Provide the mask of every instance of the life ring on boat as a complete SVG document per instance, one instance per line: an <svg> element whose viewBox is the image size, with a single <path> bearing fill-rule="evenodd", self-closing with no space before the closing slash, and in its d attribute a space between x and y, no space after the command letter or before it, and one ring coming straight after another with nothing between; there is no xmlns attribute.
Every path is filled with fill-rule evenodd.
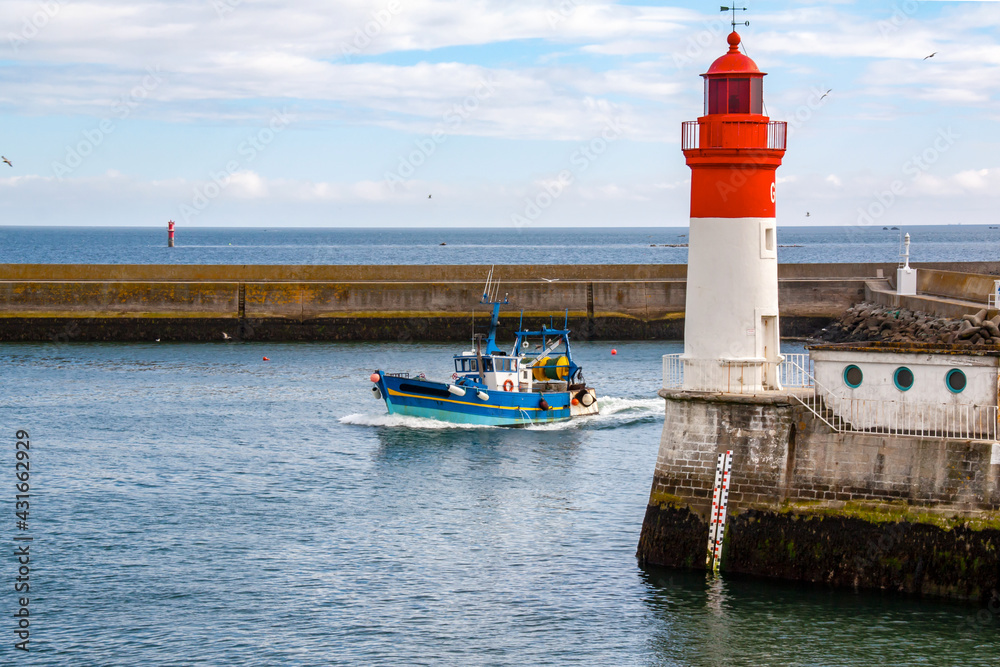
<svg viewBox="0 0 1000 667"><path fill-rule="evenodd" d="M514 385L512 381L513 380L508 379L504 382L503 387L504 391L509 392L513 390Z"/></svg>

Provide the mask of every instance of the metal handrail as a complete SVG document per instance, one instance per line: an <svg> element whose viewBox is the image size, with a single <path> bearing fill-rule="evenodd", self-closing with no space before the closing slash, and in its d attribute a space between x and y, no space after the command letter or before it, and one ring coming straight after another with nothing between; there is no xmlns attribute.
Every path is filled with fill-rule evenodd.
<svg viewBox="0 0 1000 667"><path fill-rule="evenodd" d="M787 138L787 123L783 121L750 121L716 120L703 123L697 120L682 122L682 150L706 149L715 148L737 149L741 148L750 149L785 150ZM702 126L706 126L704 146L702 144Z"/></svg>
<svg viewBox="0 0 1000 667"><path fill-rule="evenodd" d="M777 368L779 384L787 388L807 388L812 386L812 374L802 367L812 368L808 353L792 353L783 355L784 360L779 362L735 361L711 361L699 362L697 372L713 389L727 393L751 393L759 391L762 381L769 376L772 369ZM663 387L667 389L675 389L684 387L685 365L691 361L683 359L681 353L663 355Z"/></svg>
<svg viewBox="0 0 1000 667"><path fill-rule="evenodd" d="M780 383L783 388L808 388L814 386L813 367L813 362L808 353L787 353L782 355L784 360L778 366Z"/></svg>
<svg viewBox="0 0 1000 667"><path fill-rule="evenodd" d="M791 397L837 432L844 432L915 436L933 438L996 441L1000 412L997 405L955 404L943 403L907 403L877 399L864 399L838 396L813 378L815 390L812 395L802 396L791 393ZM805 373L805 369L800 366L799 371Z"/></svg>

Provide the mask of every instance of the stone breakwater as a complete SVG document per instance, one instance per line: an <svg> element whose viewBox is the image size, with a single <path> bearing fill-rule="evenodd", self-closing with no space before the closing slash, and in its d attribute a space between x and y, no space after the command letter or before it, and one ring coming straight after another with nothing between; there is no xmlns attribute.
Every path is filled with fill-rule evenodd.
<svg viewBox="0 0 1000 667"><path fill-rule="evenodd" d="M637 553L640 564L704 570L718 454L732 451L727 525L721 559L720 571L821 584L959 598L994 605L1000 603L1000 464L995 463L999 446L990 441L922 436L893 436L872 432L840 433L790 395L719 395L664 389L665 421Z"/></svg>
<svg viewBox="0 0 1000 667"><path fill-rule="evenodd" d="M988 311L983 309L974 314L967 314L959 318L937 317L928 313L864 302L849 308L839 319L820 331L815 337L830 342L874 342L946 344L979 349L1000 347L1000 313L988 319Z"/></svg>
<svg viewBox="0 0 1000 667"><path fill-rule="evenodd" d="M63 341L222 340L222 334L247 340L467 340L476 314L481 322L486 313L478 307L484 280L492 267L464 265L96 265L0 264L0 341ZM523 310L525 326L537 328L567 321L576 339L680 339L683 335L687 286L685 265L497 265L493 268L511 302L501 316L509 330L517 326ZM865 296L868 285L895 270L896 264L778 264L778 290L782 336L806 336L836 319ZM986 273L1000 271L1000 263L969 262L918 265L928 294L975 295L994 283Z"/></svg>

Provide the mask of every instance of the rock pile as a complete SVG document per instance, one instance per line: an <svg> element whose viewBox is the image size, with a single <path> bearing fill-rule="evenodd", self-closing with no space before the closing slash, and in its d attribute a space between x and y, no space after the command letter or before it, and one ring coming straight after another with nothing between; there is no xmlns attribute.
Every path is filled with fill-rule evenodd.
<svg viewBox="0 0 1000 667"><path fill-rule="evenodd" d="M1000 315L987 319L985 309L973 315L965 315L959 319L941 318L925 313L861 302L849 309L839 320L821 331L817 336L821 340L835 342L876 341L898 343L925 343L955 345L966 347L1000 347Z"/></svg>

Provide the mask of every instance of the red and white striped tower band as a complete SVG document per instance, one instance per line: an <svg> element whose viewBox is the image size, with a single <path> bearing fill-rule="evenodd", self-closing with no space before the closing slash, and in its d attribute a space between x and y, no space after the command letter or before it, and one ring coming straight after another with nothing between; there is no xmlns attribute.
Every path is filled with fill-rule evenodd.
<svg viewBox="0 0 1000 667"><path fill-rule="evenodd" d="M734 31L728 37L729 51L714 62L705 74L705 115L682 125L682 149L691 172L691 204L685 323L684 389L715 391L742 391L779 388L777 373L779 350L775 172L785 152L786 124L763 116L762 81L765 75L750 58L739 52L740 36Z"/></svg>
<svg viewBox="0 0 1000 667"><path fill-rule="evenodd" d="M175 222L171 220L168 223L168 247L175 247L175 236L174 238L175 230Z"/></svg>

